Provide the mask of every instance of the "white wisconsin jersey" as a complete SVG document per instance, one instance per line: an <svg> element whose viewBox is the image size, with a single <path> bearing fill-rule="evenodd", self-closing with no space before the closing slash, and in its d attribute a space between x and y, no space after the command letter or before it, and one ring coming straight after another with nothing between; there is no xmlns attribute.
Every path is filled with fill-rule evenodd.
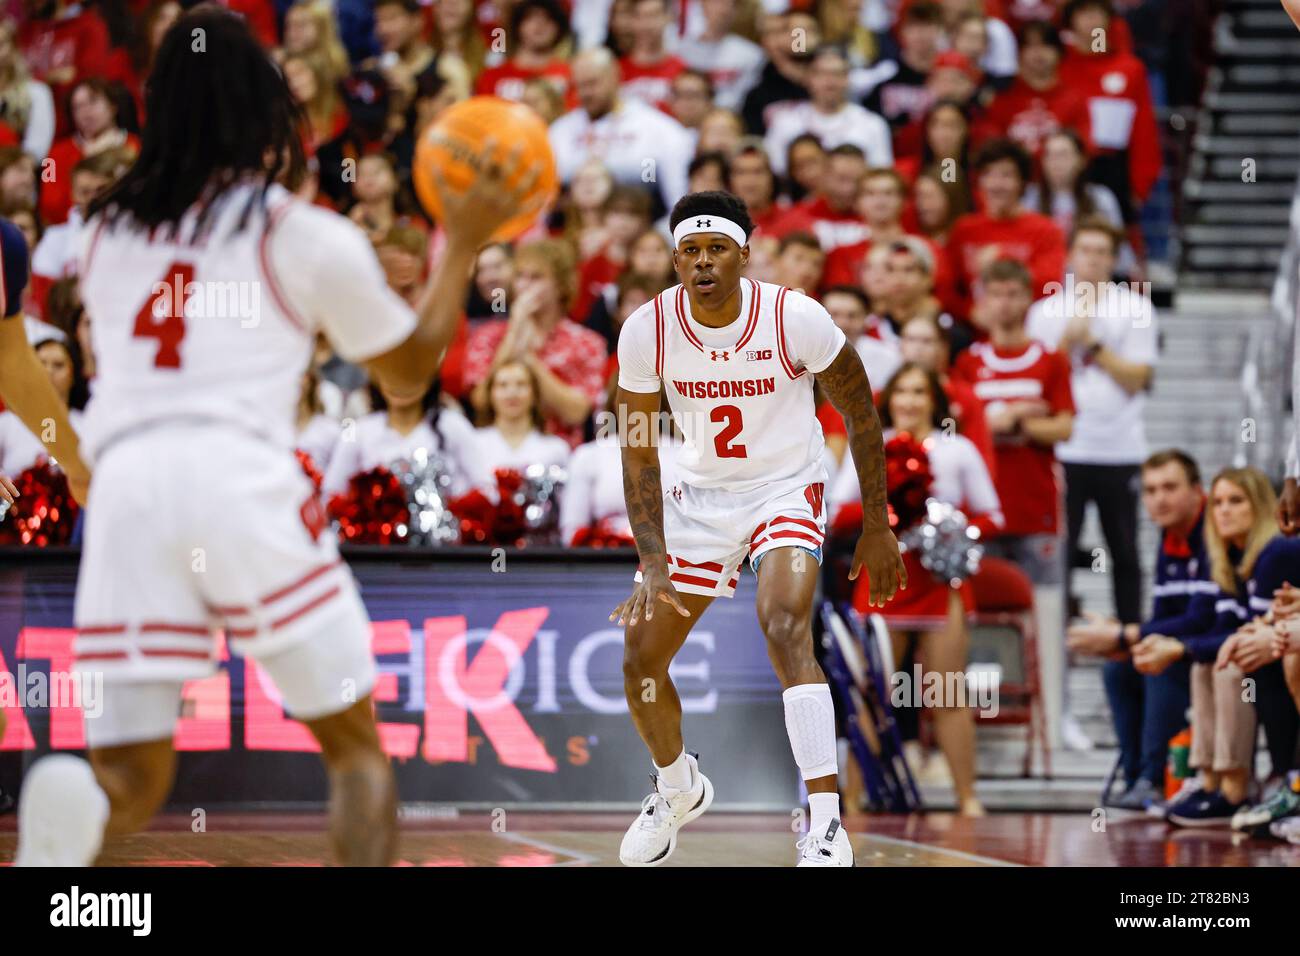
<svg viewBox="0 0 1300 956"><path fill-rule="evenodd" d="M225 191L214 203L203 229L196 234L197 209L187 212L176 231L139 229L125 216L109 228L99 216L86 226L80 266L81 297L90 316L96 367L93 398L87 410L83 444L91 458L120 436L166 420L218 420L232 422L264 438L292 448L296 405L317 333L322 331L340 356L356 363L386 352L409 336L416 323L412 310L389 289L367 237L352 222L327 210L301 202L276 185L259 201L259 186L243 182Z"/></svg>
<svg viewBox="0 0 1300 956"><path fill-rule="evenodd" d="M767 484L796 480L812 483L826 481L821 458L824 441L813 400L813 375L831 365L846 339L821 304L803 294L774 284L742 279L740 316L728 326L713 330L691 317L689 297L680 283L632 313L622 327L618 346L620 387L645 394L664 388L674 417L686 440L676 459L681 480L694 487L748 491Z"/></svg>

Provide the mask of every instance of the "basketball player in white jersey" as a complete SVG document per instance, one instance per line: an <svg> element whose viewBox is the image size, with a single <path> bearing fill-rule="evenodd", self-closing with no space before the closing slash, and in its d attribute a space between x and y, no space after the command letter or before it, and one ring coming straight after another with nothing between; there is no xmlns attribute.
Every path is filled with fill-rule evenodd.
<svg viewBox="0 0 1300 956"><path fill-rule="evenodd" d="M626 625L625 690L632 717L655 762L655 787L623 840L620 856L625 865L656 866L672 854L678 829L707 810L714 789L682 742L680 701L669 676L669 664L714 597L731 597L746 557L758 577L757 613L781 685L790 744L809 793L810 829L798 845L800 866L853 866L853 850L840 821L834 713L830 689L813 653L811 618L825 528L823 442L813 403L814 377L845 419L863 498L864 529L857 543L850 578L868 570L872 604L884 604L906 581L898 544L888 526L882 434L868 379L857 353L819 303L795 290L743 278L753 226L744 203L727 192L700 192L682 198L671 213L675 268L680 282L629 316L620 333L618 409L627 507L642 565L633 594L610 617ZM677 455L679 484L662 489L652 423L660 409L661 388L686 442Z"/></svg>
<svg viewBox="0 0 1300 956"><path fill-rule="evenodd" d="M116 186L92 206L79 271L83 301L91 316L98 379L81 440L93 467L75 609L77 668L103 674L102 716L85 721L89 764L68 755L47 757L29 771L20 800L18 865L89 865L104 834L128 833L145 825L170 792L175 770L173 734L185 681L211 676L219 656L218 628L233 653L251 656L271 679L288 714L304 722L321 746L331 788L330 833L336 856L347 865L383 865L395 858L397 797L391 767L380 745L370 698L376 679L366 614L310 483L292 452L294 404L318 332L390 392L423 395L453 334L478 246L521 205L522 192L504 188L519 160L483 170L471 189L456 195L443 185L447 249L415 312L390 291L365 234L344 218L297 200L277 182L302 170L299 117L283 79L240 18L206 4L182 16L165 36L147 86L147 124L139 159Z"/></svg>

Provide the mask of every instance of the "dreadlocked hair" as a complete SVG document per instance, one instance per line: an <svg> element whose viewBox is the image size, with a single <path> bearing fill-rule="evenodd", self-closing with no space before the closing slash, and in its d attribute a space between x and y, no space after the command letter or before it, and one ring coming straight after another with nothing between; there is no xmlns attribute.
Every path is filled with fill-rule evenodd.
<svg viewBox="0 0 1300 956"><path fill-rule="evenodd" d="M250 176L261 180L262 187L244 211L238 224L242 229L254 205L263 203L270 185L280 180L293 187L306 169L300 135L302 115L283 78L241 18L210 3L203 3L182 15L164 36L145 90L146 123L138 159L114 186L91 203L88 217L103 212L106 225L125 215L139 225L151 229L168 224L174 229L189 208L205 198L195 230L201 230L216 197L235 181Z"/></svg>

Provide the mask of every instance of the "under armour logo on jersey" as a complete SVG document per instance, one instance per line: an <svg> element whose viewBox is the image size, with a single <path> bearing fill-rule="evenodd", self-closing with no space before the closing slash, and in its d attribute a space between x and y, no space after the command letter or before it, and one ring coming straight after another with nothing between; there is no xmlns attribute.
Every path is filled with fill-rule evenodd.
<svg viewBox="0 0 1300 956"><path fill-rule="evenodd" d="M680 501L682 492L680 486L674 486L671 492L675 500Z"/></svg>
<svg viewBox="0 0 1300 956"><path fill-rule="evenodd" d="M711 219L697 219L695 224L696 228L700 228L711 227Z"/></svg>
<svg viewBox="0 0 1300 956"><path fill-rule="evenodd" d="M711 360L716 362L720 359L723 361L729 361L729 355L727 351L720 351L712 350L710 354L711 356Z"/></svg>

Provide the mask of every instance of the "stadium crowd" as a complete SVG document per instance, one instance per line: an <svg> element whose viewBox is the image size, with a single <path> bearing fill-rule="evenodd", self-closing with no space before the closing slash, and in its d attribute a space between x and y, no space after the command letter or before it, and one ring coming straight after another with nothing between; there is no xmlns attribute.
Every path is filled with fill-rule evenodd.
<svg viewBox="0 0 1300 956"><path fill-rule="evenodd" d="M1077 655L1103 655L1125 786L1107 805L1142 812L1164 806L1168 746L1190 704L1198 782L1171 802L1174 822L1259 827L1300 811L1296 700L1300 695L1300 556L1278 528L1268 479L1247 469L1220 473L1203 492L1198 466L1180 452L1148 452L1142 406L1157 363L1157 315L1141 284L1148 266L1141 214L1163 172L1157 106L1197 101L1196 32L1210 5L1143 0L761 0L436 0L220 0L248 22L276 59L303 113L310 172L298 195L346 215L368 234L393 289L413 301L440 249L441 233L412 198L411 169L417 139L450 104L479 93L521 101L546 120L564 190L549 214L515 242L488 245L478 256L463 324L432 390L415 403L385 395L321 341L299 405L299 441L329 496L344 493L353 476L426 448L442 454L453 494L492 489L498 470L550 464L568 469L558 523L563 543L629 540L615 438L594 425L612 401L618 332L627 316L675 283L666 211L686 192L726 188L744 200L754 224L749 275L815 295L858 349L874 386L887 437L906 432L929 453L934 496L961 508L985 536L991 566L1005 561L1032 583L1041 644L1059 646L1060 736L1071 746L1088 747L1064 700L1064 645ZM188 4L170 0L13 0L0 32L0 214L18 224L33 251L25 309L32 341L72 408L92 394L96 367L75 278L83 209L132 162L144 116L142 91L161 35ZM932 583L917 569L885 617L932 667L965 668L972 589ZM1088 503L1099 512L1115 583L1115 617L1078 619L1066 595ZM939 708L933 724L964 810L974 814L974 725L969 709ZM859 496L839 414L822 403L832 525L843 525ZM1155 610L1143 616L1136 531L1139 497L1164 535L1156 565ZM0 471L16 475L39 460L42 447L7 413L0 417ZM1266 728L1272 786L1259 798L1253 775L1255 721ZM1233 689L1251 676L1252 702ZM661 447L667 477L676 443Z"/></svg>

